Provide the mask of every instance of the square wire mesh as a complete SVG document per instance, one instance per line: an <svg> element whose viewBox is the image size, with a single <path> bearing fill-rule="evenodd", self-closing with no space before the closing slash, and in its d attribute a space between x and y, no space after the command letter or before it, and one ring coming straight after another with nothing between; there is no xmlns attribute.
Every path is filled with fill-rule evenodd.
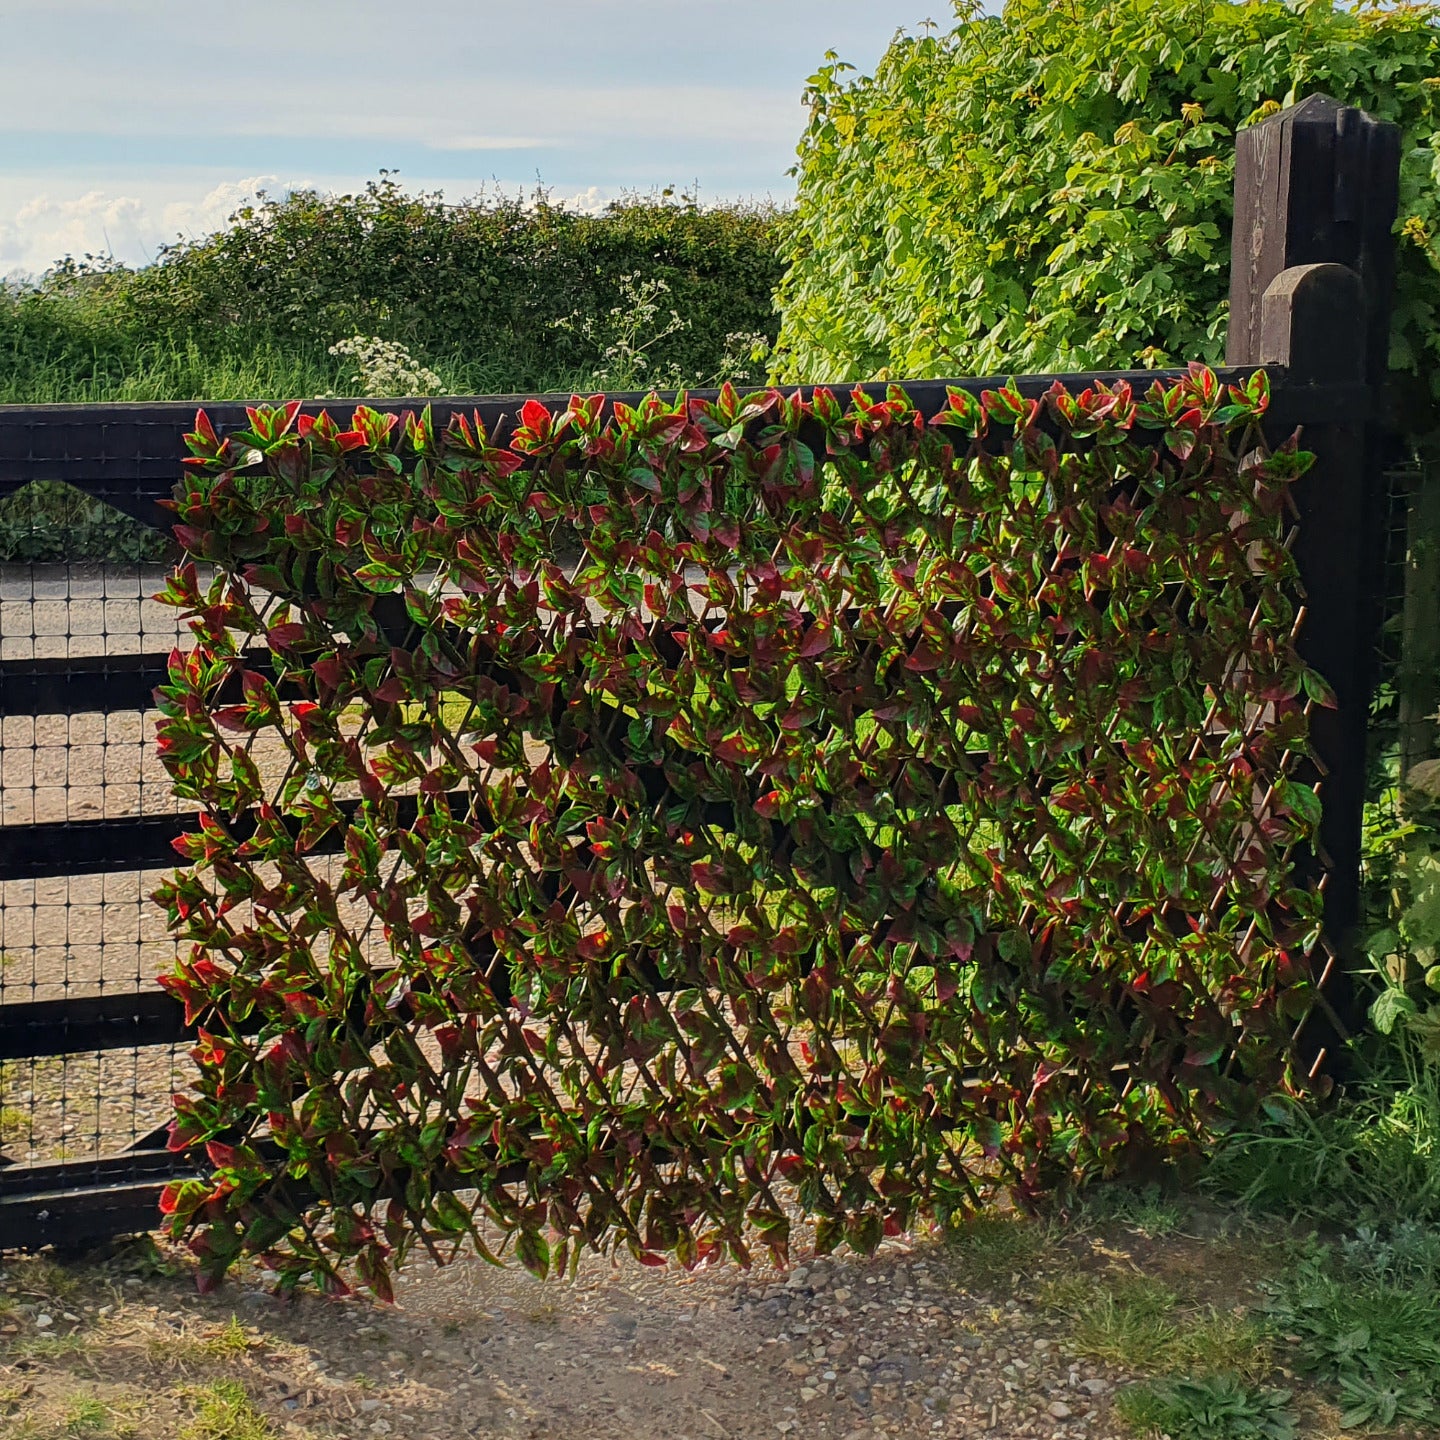
<svg viewBox="0 0 1440 1440"><path fill-rule="evenodd" d="M0 1038L0 1190L25 1187L25 1170L67 1162L66 1184L84 1183L83 1165L142 1147L167 1120L183 1054L170 1044L74 1049L70 1038L98 1003L159 994L155 979L174 951L150 894L165 873L158 865L138 865L143 849L133 828L139 817L162 817L179 809L155 755L148 692L180 634L174 612L152 603L168 569L168 544L160 534L108 505L97 492L44 482L0 494Z"/></svg>

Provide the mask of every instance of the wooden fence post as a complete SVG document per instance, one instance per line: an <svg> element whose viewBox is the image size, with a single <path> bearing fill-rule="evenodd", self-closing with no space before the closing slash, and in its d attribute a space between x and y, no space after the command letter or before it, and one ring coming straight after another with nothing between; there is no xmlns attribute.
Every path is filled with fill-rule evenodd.
<svg viewBox="0 0 1440 1440"><path fill-rule="evenodd" d="M1318 95L1238 133L1228 364L1284 367L1279 389L1307 415L1324 417L1303 426L1300 444L1318 458L1295 492L1301 519L1294 551L1305 590L1306 615L1299 642L1300 654L1331 683L1339 704L1334 711L1315 711L1311 731L1325 805L1319 840L1329 867L1325 896L1326 931L1344 961L1352 960L1361 913L1360 874L1368 709L1380 618L1375 588L1382 533L1382 396L1387 370L1400 148L1399 128ZM1328 992L1345 1026L1360 1022L1344 976ZM1272 444L1284 438L1286 406L1279 406Z"/></svg>
<svg viewBox="0 0 1440 1440"><path fill-rule="evenodd" d="M1398 205L1400 128L1318 94L1237 133L1228 364L1258 364L1263 296L1273 280L1286 268L1317 263L1339 263L1359 274L1366 293L1365 379L1380 385L1386 373L1395 257L1393 227Z"/></svg>

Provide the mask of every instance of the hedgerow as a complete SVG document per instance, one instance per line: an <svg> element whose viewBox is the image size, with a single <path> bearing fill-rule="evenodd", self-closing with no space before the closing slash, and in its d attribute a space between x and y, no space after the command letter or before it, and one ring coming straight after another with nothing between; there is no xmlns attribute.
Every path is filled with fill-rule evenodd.
<svg viewBox="0 0 1440 1440"><path fill-rule="evenodd" d="M866 1248L925 1213L945 1221L1002 1188L1029 1205L1074 1179L1187 1145L1293 1086L1290 1034L1310 1005L1321 906L1305 860L1319 806L1305 758L1308 710L1329 697L1297 658L1289 488L1310 457L1263 443L1264 376L1228 393L1199 366L1137 398L1129 389L951 391L940 413L919 415L905 392L650 398L635 406L577 397L558 412L532 401L490 435L478 416L356 412L346 425L290 407L252 411L250 430L221 437L199 416L175 534L192 555L165 591L195 634L161 691L160 751L178 796L201 807L200 829L176 844L187 862L158 893L183 954L165 982L199 1027L196 1086L178 1099L172 1147L206 1146L211 1175L171 1185L162 1206L213 1281L244 1253L262 1255L282 1278L389 1290L389 1272L411 1246L513 1250L536 1273L564 1270L586 1246L625 1246L647 1263L788 1249L792 1200L816 1221L816 1245Z"/></svg>
<svg viewBox="0 0 1440 1440"><path fill-rule="evenodd" d="M539 197L489 195L450 205L437 195L409 193L388 175L354 195L302 191L242 208L216 235L163 248L155 263L136 269L108 262L66 260L35 284L0 289L0 382L7 400L253 398L256 371L292 377L310 394L344 393L347 367L329 355L329 346L356 335L402 345L461 394L530 393L575 385L603 367L607 317L627 304L627 285L635 275L662 285L686 324L666 337L651 356L658 372L676 372L689 384L707 383L722 370L733 335L775 337L779 323L772 296L780 278L776 213L763 205L714 206L631 196L599 214L581 214Z"/></svg>

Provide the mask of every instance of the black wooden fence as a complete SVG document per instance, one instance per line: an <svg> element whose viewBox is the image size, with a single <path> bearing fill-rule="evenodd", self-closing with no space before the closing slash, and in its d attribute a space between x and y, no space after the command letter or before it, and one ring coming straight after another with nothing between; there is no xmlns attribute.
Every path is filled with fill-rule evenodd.
<svg viewBox="0 0 1440 1440"><path fill-rule="evenodd" d="M164 575L158 567L0 565L0 1248L74 1244L151 1227L159 1188L185 1164L164 1149L169 1094L184 1070L184 1013L154 982L168 955L160 912L145 897L176 859L170 841L195 826L175 805L152 752L150 707L177 635L173 616L148 602ZM1304 442L1320 459L1300 490L1299 562L1307 593L1301 650L1334 686L1340 706L1315 721L1315 744L1324 773L1327 926L1337 956L1326 986L1336 1014L1347 1016L1345 948L1357 919L1367 701L1378 616L1364 577L1377 572L1381 541L1379 401L1388 328L1399 138L1395 129L1317 96L1240 134L1228 379L1264 364L1272 376L1271 442L1304 426ZM175 404L132 405L0 407L0 500L36 480L68 484L162 531L194 407ZM476 409L497 429L516 408L513 397L435 401L438 421L453 408ZM1334 1043L1333 1022L1313 1022L1307 1040L1317 1066ZM945 381L906 387L926 414L943 406ZM244 421L240 405L206 406L222 428ZM1024 394L1042 393L1055 376L1021 379ZM1129 375L1139 388L1174 371ZM955 382L976 393L1000 381ZM1074 386L1098 377L1061 377Z"/></svg>

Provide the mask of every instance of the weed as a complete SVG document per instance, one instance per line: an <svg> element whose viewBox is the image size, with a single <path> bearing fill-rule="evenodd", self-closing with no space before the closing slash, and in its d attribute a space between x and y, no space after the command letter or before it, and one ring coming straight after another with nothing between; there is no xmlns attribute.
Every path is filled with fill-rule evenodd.
<svg viewBox="0 0 1440 1440"><path fill-rule="evenodd" d="M80 1282L76 1275L62 1266L43 1258L33 1258L18 1264L13 1271L11 1277L19 1293L39 1299L62 1300L74 1296L79 1288Z"/></svg>
<svg viewBox="0 0 1440 1440"><path fill-rule="evenodd" d="M67 1408L64 1423L64 1430L67 1435L81 1437L105 1431L109 1428L110 1412L104 1403L92 1397L75 1397Z"/></svg>
<svg viewBox="0 0 1440 1440"><path fill-rule="evenodd" d="M1440 1232L1411 1221L1403 1221L1393 1226L1387 1238L1372 1226L1359 1226L1354 1235L1340 1240L1340 1251L1345 1268L1357 1274L1415 1285L1440 1283Z"/></svg>
<svg viewBox="0 0 1440 1440"><path fill-rule="evenodd" d="M1338 1389L1347 1425L1390 1424L1397 1416L1432 1421L1440 1419L1440 1291L1432 1283L1380 1277L1348 1269L1332 1252L1313 1255L1275 1292L1270 1307L1273 1319L1295 1348L1299 1367Z"/></svg>
<svg viewBox="0 0 1440 1440"><path fill-rule="evenodd" d="M246 1331L233 1315L225 1325L212 1329L199 1336L180 1334L171 1336L155 1335L148 1340L148 1348L152 1361L183 1366L212 1364L237 1358L261 1343Z"/></svg>
<svg viewBox="0 0 1440 1440"><path fill-rule="evenodd" d="M1165 1196L1159 1185L1148 1185L1139 1190L1119 1185L1109 1185L1095 1188L1086 1198L1084 1218L1118 1223L1137 1231L1148 1238L1159 1238L1172 1234L1180 1228L1185 1214L1177 1202Z"/></svg>
<svg viewBox="0 0 1440 1440"><path fill-rule="evenodd" d="M1289 1409L1290 1391L1250 1387L1235 1375L1221 1374L1202 1379L1188 1379L1142 1384L1126 1388L1116 1396L1115 1411L1123 1423L1146 1436L1167 1436L1171 1440L1291 1440L1296 1433L1295 1422Z"/></svg>
<svg viewBox="0 0 1440 1440"><path fill-rule="evenodd" d="M1422 1385L1391 1381L1376 1381L1363 1377L1352 1376L1340 1381L1339 1392L1342 1407L1341 1426L1347 1429L1391 1426L1397 1419L1412 1419L1424 1422L1436 1419L1436 1408L1430 1391Z"/></svg>
<svg viewBox="0 0 1440 1440"><path fill-rule="evenodd" d="M182 1272L183 1267L173 1259L164 1255L151 1235L142 1235L121 1241L107 1260L108 1267L123 1274L145 1278L173 1278Z"/></svg>
<svg viewBox="0 0 1440 1440"><path fill-rule="evenodd" d="M1262 1320L1243 1312L1207 1309L1183 1320L1174 1354L1175 1368L1205 1373L1213 1371L1232 1370L1251 1378L1257 1378L1273 1369L1273 1350L1269 1328Z"/></svg>
<svg viewBox="0 0 1440 1440"><path fill-rule="evenodd" d="M948 1232L947 1238L964 1280L982 1286L1004 1281L1034 1265L1044 1250L1048 1237L1044 1228L1036 1222L1017 1216L983 1212L969 1218Z"/></svg>
<svg viewBox="0 0 1440 1440"><path fill-rule="evenodd" d="M12 1359L23 1359L35 1361L64 1359L81 1354L88 1348L86 1337L78 1333L63 1335L44 1335L22 1338L12 1343L10 1353Z"/></svg>
<svg viewBox="0 0 1440 1440"><path fill-rule="evenodd" d="M1086 1276L1072 1276L1045 1291L1041 1302L1066 1314L1072 1323L1071 1343L1079 1354L1095 1359L1146 1372L1174 1345L1178 1332L1172 1316L1177 1296L1160 1282L1141 1275L1119 1277L1107 1284Z"/></svg>
<svg viewBox="0 0 1440 1440"><path fill-rule="evenodd" d="M579 311L551 323L553 328L579 336L601 356L594 377L598 389L625 390L647 387L678 388L682 382L679 370L673 366L655 367L651 350L690 327L673 307L666 319L661 320L662 305L672 289L664 279L642 277L638 272L624 274L619 278L620 302L601 317Z"/></svg>
<svg viewBox="0 0 1440 1440"><path fill-rule="evenodd" d="M377 337L356 334L329 347L329 354L347 358L352 362L358 388L353 393L369 398L433 396L445 393L445 383L437 373L419 363L404 345Z"/></svg>
<svg viewBox="0 0 1440 1440"><path fill-rule="evenodd" d="M199 1353L210 1359L234 1359L259 1344L258 1340L246 1332L233 1314L226 1324L207 1333L192 1342Z"/></svg>
<svg viewBox="0 0 1440 1440"><path fill-rule="evenodd" d="M264 1416L254 1407L242 1385L234 1380L219 1380L181 1392L181 1398L190 1402L195 1408L194 1417L179 1431L179 1440L270 1440L276 1433Z"/></svg>

